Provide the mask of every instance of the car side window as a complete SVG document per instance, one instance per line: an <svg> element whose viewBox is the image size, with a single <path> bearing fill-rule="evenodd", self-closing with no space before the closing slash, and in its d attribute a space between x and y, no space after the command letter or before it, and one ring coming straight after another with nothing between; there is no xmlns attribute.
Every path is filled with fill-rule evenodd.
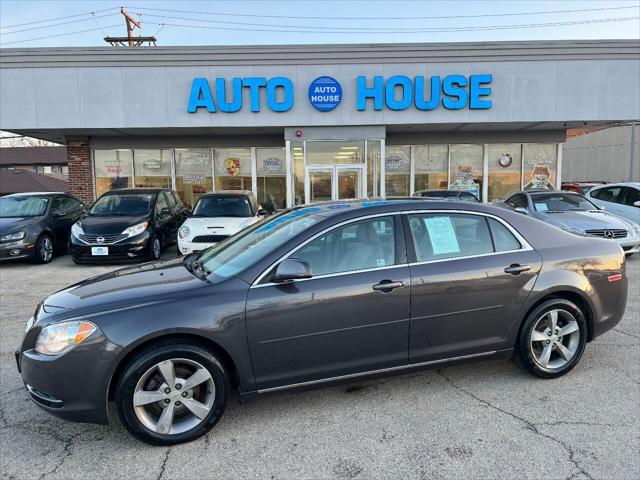
<svg viewBox="0 0 640 480"><path fill-rule="evenodd" d="M168 208L168 206L167 201L165 196L162 191L157 197L155 208L156 215L159 215L163 208Z"/></svg>
<svg viewBox="0 0 640 480"><path fill-rule="evenodd" d="M506 202L506 203L514 208L520 207L523 208L527 208L528 206L526 196L522 194L516 194L509 198Z"/></svg>
<svg viewBox="0 0 640 480"><path fill-rule="evenodd" d="M428 261L484 254L494 252L493 244L487 221L484 216L461 214L436 213L432 214L413 214L408 216L416 254L418 261Z"/></svg>
<svg viewBox="0 0 640 480"><path fill-rule="evenodd" d="M70 197L58 197L54 199L52 206L52 213L56 215L66 215L80 208L82 204L78 201Z"/></svg>
<svg viewBox="0 0 640 480"><path fill-rule="evenodd" d="M633 188L625 187L623 191L623 198L621 203L628 206L634 206L634 202L640 201L640 190Z"/></svg>
<svg viewBox="0 0 640 480"><path fill-rule="evenodd" d="M604 201L616 203L618 201L618 197L623 187L608 187L599 189L591 192L591 196L599 200Z"/></svg>
<svg viewBox="0 0 640 480"><path fill-rule="evenodd" d="M313 276L362 270L395 265L395 239L394 220L392 216L363 220L338 227L320 236L294 253L290 257L308 262Z"/></svg>
<svg viewBox="0 0 640 480"><path fill-rule="evenodd" d="M500 252L522 249L522 245L509 229L499 221L489 217L488 220L496 252Z"/></svg>
<svg viewBox="0 0 640 480"><path fill-rule="evenodd" d="M175 199L171 194L170 192L165 192L167 191L163 192L164 196L166 196L166 200L169 207L172 211L174 211L176 207L176 203Z"/></svg>

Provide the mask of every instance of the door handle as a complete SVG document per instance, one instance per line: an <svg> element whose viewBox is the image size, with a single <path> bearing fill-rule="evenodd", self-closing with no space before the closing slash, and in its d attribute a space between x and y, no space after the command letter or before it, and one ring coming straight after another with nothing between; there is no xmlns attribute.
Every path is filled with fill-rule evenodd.
<svg viewBox="0 0 640 480"><path fill-rule="evenodd" d="M391 291L396 288L400 288L404 286L404 283L401 281L384 280L379 283L372 286L373 290L385 292L386 293Z"/></svg>
<svg viewBox="0 0 640 480"><path fill-rule="evenodd" d="M530 270L532 268L528 265L512 264L511 265L505 268L503 272L513 275L517 275L523 272Z"/></svg>

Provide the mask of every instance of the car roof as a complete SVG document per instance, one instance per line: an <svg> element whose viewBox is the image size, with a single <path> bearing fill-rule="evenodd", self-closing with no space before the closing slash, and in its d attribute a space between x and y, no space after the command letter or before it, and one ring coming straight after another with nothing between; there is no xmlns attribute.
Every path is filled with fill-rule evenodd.
<svg viewBox="0 0 640 480"><path fill-rule="evenodd" d="M64 192L23 192L19 193L16 193L4 196L7 197L12 197L33 196L44 196L61 195L70 196L70 195Z"/></svg>
<svg viewBox="0 0 640 480"><path fill-rule="evenodd" d="M171 189L165 188L118 188L120 189L115 189L107 191L102 195L126 194L143 194L158 193L162 191L168 191Z"/></svg>
<svg viewBox="0 0 640 480"><path fill-rule="evenodd" d="M634 187L640 189L640 182L620 182L616 183L610 183L604 184L600 186L600 185L596 188L606 187L627 186L629 186Z"/></svg>
<svg viewBox="0 0 640 480"><path fill-rule="evenodd" d="M253 192L249 190L219 190L221 191L210 192L204 193L206 194L201 195L201 197L210 196L219 196L223 195L227 196L231 195L244 196L253 196Z"/></svg>

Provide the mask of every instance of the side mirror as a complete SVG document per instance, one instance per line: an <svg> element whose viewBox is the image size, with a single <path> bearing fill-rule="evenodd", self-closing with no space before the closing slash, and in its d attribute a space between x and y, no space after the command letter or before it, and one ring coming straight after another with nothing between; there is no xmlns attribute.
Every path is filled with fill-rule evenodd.
<svg viewBox="0 0 640 480"><path fill-rule="evenodd" d="M170 208L166 207L165 207L160 210L160 216L163 217L170 215L171 215L171 211Z"/></svg>
<svg viewBox="0 0 640 480"><path fill-rule="evenodd" d="M640 207L640 201L635 201L633 204L633 206L638 207Z"/></svg>
<svg viewBox="0 0 640 480"><path fill-rule="evenodd" d="M278 266L272 278L273 283L287 283L299 279L306 279L312 277L311 269L308 263L301 260L289 258L282 261Z"/></svg>
<svg viewBox="0 0 640 480"><path fill-rule="evenodd" d="M269 212L265 209L263 208L259 208L257 212L258 215L263 216L268 215Z"/></svg>
<svg viewBox="0 0 640 480"><path fill-rule="evenodd" d="M515 211L519 213L527 215L528 213L527 209L523 207L515 207Z"/></svg>

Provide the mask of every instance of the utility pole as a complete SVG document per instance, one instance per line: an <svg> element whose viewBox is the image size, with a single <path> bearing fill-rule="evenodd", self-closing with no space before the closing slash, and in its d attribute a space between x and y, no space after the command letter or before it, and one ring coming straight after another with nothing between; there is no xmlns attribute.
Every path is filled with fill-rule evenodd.
<svg viewBox="0 0 640 480"><path fill-rule="evenodd" d="M124 17L127 31L127 37L105 37L104 40L112 46L121 46L138 47L145 43L154 46L156 45L156 38L153 36L145 37L139 36L134 38L133 33L135 28L142 29L141 23L136 20L121 6L121 13Z"/></svg>

